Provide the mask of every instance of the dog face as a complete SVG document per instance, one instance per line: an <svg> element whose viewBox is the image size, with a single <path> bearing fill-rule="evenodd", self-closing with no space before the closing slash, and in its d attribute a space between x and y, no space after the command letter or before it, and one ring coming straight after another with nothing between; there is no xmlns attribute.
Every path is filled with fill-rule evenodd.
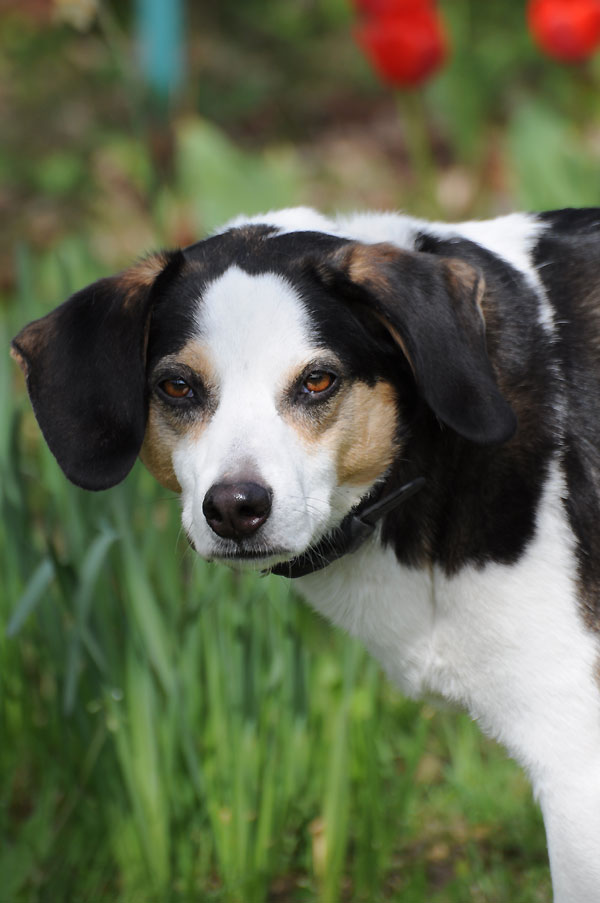
<svg viewBox="0 0 600 903"><path fill-rule="evenodd" d="M393 387L383 378L366 382L356 375L349 348L338 342L336 348L322 342L297 290L277 274L251 275L234 266L207 286L195 307L193 333L180 350L160 357L149 372L151 392L148 427L142 448L142 459L162 483L182 490L184 526L195 548L203 557L267 561L287 559L300 552L337 523L389 468L396 450L397 414Z"/></svg>
<svg viewBox="0 0 600 903"><path fill-rule="evenodd" d="M472 442L503 442L514 430L514 415L498 390L486 348L482 302L484 291L480 275L467 264L381 244L367 245L318 232L280 232L266 225L234 228L182 251L156 255L125 272L84 289L51 314L25 328L14 341L13 352L25 370L33 406L46 439L68 477L88 489L106 488L124 477L138 454L161 483L182 493L184 528L201 556L266 567L304 552L336 526L403 455L415 409L424 405L434 418Z"/></svg>

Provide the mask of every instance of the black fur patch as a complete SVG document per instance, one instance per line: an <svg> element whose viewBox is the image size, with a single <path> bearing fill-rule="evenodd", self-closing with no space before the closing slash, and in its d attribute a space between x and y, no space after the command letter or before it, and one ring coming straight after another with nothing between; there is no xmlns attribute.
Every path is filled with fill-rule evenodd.
<svg viewBox="0 0 600 903"><path fill-rule="evenodd" d="M576 234L586 233L597 236L600 228L600 208L565 208L549 211L538 214L539 220L551 226L551 235L557 235L563 233L569 236Z"/></svg>
<svg viewBox="0 0 600 903"><path fill-rule="evenodd" d="M413 477L425 475L428 485L405 507L387 517L383 533L384 540L393 545L399 559L409 564L437 563L450 575L469 562L480 566L491 561L510 564L518 560L535 533L536 514L552 454L558 445L556 407L558 388L552 345L538 321L538 298L520 273L485 248L466 240L446 240L423 234L416 240L417 249L429 254L458 258L483 271L487 288L481 305L485 316L488 353L501 391L517 415L518 429L514 438L503 446L491 447L479 446L441 428L425 405L420 405L403 458L395 467L390 478L390 488L395 488Z"/></svg>
<svg viewBox="0 0 600 903"><path fill-rule="evenodd" d="M563 458L568 492L565 505L578 545L579 578L589 623L597 627L600 613L600 266L600 210L567 210L541 215L542 219L553 226L541 236L535 251L535 260L549 300L555 311L558 337L556 348L564 381L564 447Z"/></svg>

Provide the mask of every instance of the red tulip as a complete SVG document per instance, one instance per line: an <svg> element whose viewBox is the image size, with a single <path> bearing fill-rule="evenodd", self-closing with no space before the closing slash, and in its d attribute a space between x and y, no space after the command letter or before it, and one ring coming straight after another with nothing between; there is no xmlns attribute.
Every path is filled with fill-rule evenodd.
<svg viewBox="0 0 600 903"><path fill-rule="evenodd" d="M395 86L416 85L425 80L439 68L446 56L447 42L442 23L435 12L432 4L425 2L418 3L413 2L402 11L367 18L355 30L356 39L380 77L385 81Z"/></svg>
<svg viewBox="0 0 600 903"><path fill-rule="evenodd" d="M358 11L371 16L384 16L408 13L425 8L433 8L436 0L353 0L355 6Z"/></svg>
<svg viewBox="0 0 600 903"><path fill-rule="evenodd" d="M600 0L530 0L527 11L529 27L537 43L548 55L565 62L573 62L585 59L595 52L600 45Z"/></svg>

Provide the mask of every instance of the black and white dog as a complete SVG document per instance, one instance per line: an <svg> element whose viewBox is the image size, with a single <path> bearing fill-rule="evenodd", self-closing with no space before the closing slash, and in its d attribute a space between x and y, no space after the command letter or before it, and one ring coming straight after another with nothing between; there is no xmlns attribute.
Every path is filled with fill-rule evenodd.
<svg viewBox="0 0 600 903"><path fill-rule="evenodd" d="M231 223L219 233L183 250L156 254L124 272L83 289L47 316L25 327L13 343L13 354L23 367L35 413L48 444L71 481L88 489L105 489L124 479L138 454L161 483L182 493L183 526L200 556L292 577L311 605L365 643L390 675L410 696L439 696L461 705L527 769L544 812L556 902L578 903L600 900L600 210L568 210L454 225L430 224L401 215L373 214L328 219L300 207Z"/></svg>

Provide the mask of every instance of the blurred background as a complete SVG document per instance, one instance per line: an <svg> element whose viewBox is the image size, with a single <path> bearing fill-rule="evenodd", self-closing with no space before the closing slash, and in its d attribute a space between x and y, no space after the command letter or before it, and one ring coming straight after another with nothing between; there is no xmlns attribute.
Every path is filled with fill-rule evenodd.
<svg viewBox="0 0 600 903"><path fill-rule="evenodd" d="M357 645L331 629L297 602L286 581L235 575L196 560L180 537L178 503L137 465L122 487L92 496L67 484L41 439L26 400L22 377L4 352L0 357L0 504L0 900L12 901L225 901L229 903L487 901L551 901L542 824L523 774L463 716L404 701ZM22 324L48 311L75 290L156 247L189 244L230 216L302 203L324 210L401 209L420 216L453 220L532 209L600 204L599 9L577 20L574 35L551 29L561 0L524 1L430 0L197 0L0 0L0 328L4 350ZM569 8L597 6L596 0L571 0Z"/></svg>

